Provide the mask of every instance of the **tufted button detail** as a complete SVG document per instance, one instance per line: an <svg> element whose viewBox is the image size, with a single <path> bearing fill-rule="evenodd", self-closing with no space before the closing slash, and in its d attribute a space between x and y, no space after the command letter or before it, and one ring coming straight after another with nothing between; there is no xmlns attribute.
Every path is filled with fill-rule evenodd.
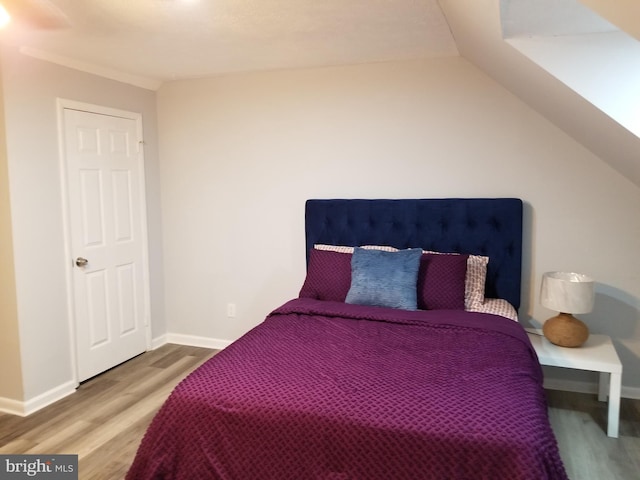
<svg viewBox="0 0 640 480"><path fill-rule="evenodd" d="M476 220L470 217L468 217L466 221L466 225L468 229L472 231L476 229L477 228L477 224Z"/></svg>
<svg viewBox="0 0 640 480"><path fill-rule="evenodd" d="M307 247L311 248L314 243L332 243L336 245L362 245L367 244L389 245L397 248L420 247L426 250L448 253L459 252L488 256L491 260L488 266L488 283L496 284L493 290L501 295L511 299L518 307L520 295L520 271L514 268L521 263L522 202L514 199L420 199L416 200L309 200L306 212L311 222L307 222ZM496 281L495 274L498 270L500 274ZM507 272L503 273L506 264Z"/></svg>
<svg viewBox="0 0 640 480"><path fill-rule="evenodd" d="M501 222L495 217L491 217L488 222L491 227L496 231L500 231L501 229Z"/></svg>

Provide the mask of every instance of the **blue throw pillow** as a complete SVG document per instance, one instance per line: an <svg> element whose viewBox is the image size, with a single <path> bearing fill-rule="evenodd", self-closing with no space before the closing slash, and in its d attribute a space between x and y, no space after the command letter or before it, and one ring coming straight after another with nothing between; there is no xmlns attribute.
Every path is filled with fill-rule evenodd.
<svg viewBox="0 0 640 480"><path fill-rule="evenodd" d="M353 304L379 306L411 310L417 310L417 279L422 253L421 249L411 249L394 252L356 248L351 260L351 284L345 302Z"/></svg>

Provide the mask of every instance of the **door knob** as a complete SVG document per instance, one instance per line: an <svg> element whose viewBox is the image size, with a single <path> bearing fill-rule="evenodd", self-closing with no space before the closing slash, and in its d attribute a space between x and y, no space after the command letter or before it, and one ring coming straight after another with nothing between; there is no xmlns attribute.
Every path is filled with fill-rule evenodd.
<svg viewBox="0 0 640 480"><path fill-rule="evenodd" d="M75 264L79 267L83 267L87 265L88 261L88 260L82 257L78 257L75 261Z"/></svg>

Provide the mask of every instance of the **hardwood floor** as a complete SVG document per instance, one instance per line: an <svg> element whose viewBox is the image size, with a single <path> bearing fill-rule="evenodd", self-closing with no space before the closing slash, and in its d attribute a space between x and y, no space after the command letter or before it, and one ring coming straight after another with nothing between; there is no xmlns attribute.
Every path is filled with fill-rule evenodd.
<svg viewBox="0 0 640 480"><path fill-rule="evenodd" d="M597 401L597 395L547 390L550 420L555 433L566 470L571 479L604 480L635 480L640 478L640 400L622 399L621 406L619 439L607 437L607 403Z"/></svg>
<svg viewBox="0 0 640 480"><path fill-rule="evenodd" d="M100 480L122 479L132 461L142 437L153 416L178 382L216 352L210 349L173 345L167 345L141 355L82 384L75 393L27 417L21 417L0 413L0 454L17 453L26 454L65 453L79 455L79 479Z"/></svg>
<svg viewBox="0 0 640 480"><path fill-rule="evenodd" d="M0 413L0 453L70 453L79 455L79 478L83 480L118 480L123 478L134 456L140 441L152 417L177 383L196 367L216 353L210 349L173 345L167 345L139 356L82 384L76 393L25 418ZM575 480L636 480L640 471L640 400L621 399L620 439L613 439L606 436L607 405L598 401L595 395L553 391L547 391L552 422L569 477Z"/></svg>

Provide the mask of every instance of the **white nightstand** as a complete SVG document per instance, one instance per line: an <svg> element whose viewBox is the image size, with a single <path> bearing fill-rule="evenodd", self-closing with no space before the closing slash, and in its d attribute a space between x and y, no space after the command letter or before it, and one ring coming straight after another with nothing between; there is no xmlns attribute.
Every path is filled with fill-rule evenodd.
<svg viewBox="0 0 640 480"><path fill-rule="evenodd" d="M622 366L614 346L609 336L598 334L592 334L583 346L575 348L560 347L551 343L543 336L541 330L533 329L526 329L530 340L537 353L541 365L561 367L582 370L595 371L600 373L599 384L599 401L606 401L608 395L608 427L607 434L611 437L618 437Z"/></svg>

